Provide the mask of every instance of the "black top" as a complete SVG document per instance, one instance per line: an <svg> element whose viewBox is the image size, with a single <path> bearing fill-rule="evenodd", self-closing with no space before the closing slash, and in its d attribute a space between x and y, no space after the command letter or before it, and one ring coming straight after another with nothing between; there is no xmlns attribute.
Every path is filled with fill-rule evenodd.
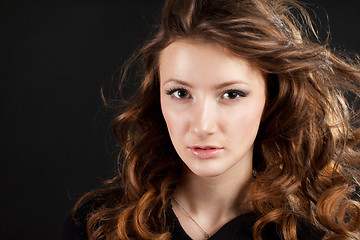
<svg viewBox="0 0 360 240"><path fill-rule="evenodd" d="M222 226L215 234L210 237L210 240L252 240L252 228L258 217L256 214L251 212L237 217ZM77 213L77 218L79 221L74 222L71 216L67 218L58 239L61 240L87 240L86 231L86 216L92 211L93 207L89 207L85 205L80 208ZM176 216L171 207L169 207L167 214L167 225L169 226L172 236L172 240L192 240L186 233L180 224ZM317 240L322 238L323 233L304 221L300 221L298 231L298 240ZM274 223L270 223L263 229L262 240L283 240L278 226Z"/></svg>
<svg viewBox="0 0 360 240"><path fill-rule="evenodd" d="M256 221L257 217L255 213L246 213L248 214L241 215L235 218L224 225L213 235L210 238L210 240L248 240L252 239L252 226ZM172 227L170 224L172 231L172 240L192 240L186 233L180 224L180 223L171 208L169 208L168 217L169 215L169 221L172 222ZM277 233L275 225L270 228L265 229L266 233L264 235L268 236L263 240L272 240L281 239Z"/></svg>

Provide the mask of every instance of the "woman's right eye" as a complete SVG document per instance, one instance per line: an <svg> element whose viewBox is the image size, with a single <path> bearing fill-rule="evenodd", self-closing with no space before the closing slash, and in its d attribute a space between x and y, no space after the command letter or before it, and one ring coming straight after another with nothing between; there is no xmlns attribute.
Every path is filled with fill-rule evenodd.
<svg viewBox="0 0 360 240"><path fill-rule="evenodd" d="M176 98L179 99L183 99L190 98L190 94L189 93L186 89L181 88L177 88L175 89L171 89L166 92L168 94L166 95L171 95Z"/></svg>

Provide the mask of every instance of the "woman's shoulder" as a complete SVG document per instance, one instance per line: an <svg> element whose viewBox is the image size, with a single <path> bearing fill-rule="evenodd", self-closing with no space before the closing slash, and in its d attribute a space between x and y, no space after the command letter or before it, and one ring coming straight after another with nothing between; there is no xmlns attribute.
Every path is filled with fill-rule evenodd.
<svg viewBox="0 0 360 240"><path fill-rule="evenodd" d="M101 209L106 208L110 205L114 206L118 203L119 205L122 198L122 191L119 191L119 189L111 191L108 189L106 190L97 192L93 192L93 194L88 194L80 200L75 206L71 214L67 217L65 221L58 237L58 240L83 240L88 239L87 234L87 224L91 216L96 213ZM121 194L121 196L118 195Z"/></svg>
<svg viewBox="0 0 360 240"><path fill-rule="evenodd" d="M325 232L321 230L302 218L301 217L298 221L297 230L297 236L299 240L309 240L307 239L316 240L320 240L324 238Z"/></svg>
<svg viewBox="0 0 360 240"><path fill-rule="evenodd" d="M103 205L103 202L99 201L101 199L94 197L90 197L82 201L79 206L74 209L72 213L67 216L63 225L62 229L58 238L58 240L83 240L88 239L86 231L86 227L89 216Z"/></svg>
<svg viewBox="0 0 360 240"><path fill-rule="evenodd" d="M300 218L297 222L297 239L300 240L319 240L323 239L325 233L304 219ZM282 230L280 225L273 222L269 222L264 228L262 234L262 239L265 240L272 240L277 239L282 240L283 238L282 233L281 235Z"/></svg>

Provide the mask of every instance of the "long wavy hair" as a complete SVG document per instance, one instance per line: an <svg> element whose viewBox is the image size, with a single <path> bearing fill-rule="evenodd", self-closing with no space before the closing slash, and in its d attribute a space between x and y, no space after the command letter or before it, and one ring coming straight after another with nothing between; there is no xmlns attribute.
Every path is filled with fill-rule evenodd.
<svg viewBox="0 0 360 240"><path fill-rule="evenodd" d="M358 239L360 226L360 204L356 192L359 187L359 137L356 100L360 90L360 79L359 64L349 58L337 57L330 51L327 43L320 43L305 7L296 1L286 0L166 0L163 10L162 22L156 34L139 52L135 57L141 60L143 68L143 78L138 89L113 122L114 133L121 149L119 156L119 168L117 176L109 181L106 188L88 193L78 202L76 209L88 196L95 196L100 205L89 214L87 221L87 231L89 239L172 239L166 223L166 211L181 176L183 165L172 144L160 109L159 74L159 54L170 44L180 39L220 44L236 56L247 59L257 65L267 77L267 100L254 151L254 168L255 176L250 186L248 196L249 202L259 217L253 228L253 239L261 239L261 233L266 224L274 222L280 226L284 239L297 239L297 221L303 219L325 233L324 239ZM123 77L127 78L125 69Z"/></svg>

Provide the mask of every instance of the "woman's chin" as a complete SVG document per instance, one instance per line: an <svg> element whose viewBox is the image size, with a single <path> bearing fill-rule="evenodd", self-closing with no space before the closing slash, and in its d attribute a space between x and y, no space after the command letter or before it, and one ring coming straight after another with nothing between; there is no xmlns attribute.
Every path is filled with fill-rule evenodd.
<svg viewBox="0 0 360 240"><path fill-rule="evenodd" d="M207 178L216 177L222 175L225 171L218 167L209 166L205 168L203 167L195 167L191 166L193 167L188 167L190 173L195 175L199 177Z"/></svg>

